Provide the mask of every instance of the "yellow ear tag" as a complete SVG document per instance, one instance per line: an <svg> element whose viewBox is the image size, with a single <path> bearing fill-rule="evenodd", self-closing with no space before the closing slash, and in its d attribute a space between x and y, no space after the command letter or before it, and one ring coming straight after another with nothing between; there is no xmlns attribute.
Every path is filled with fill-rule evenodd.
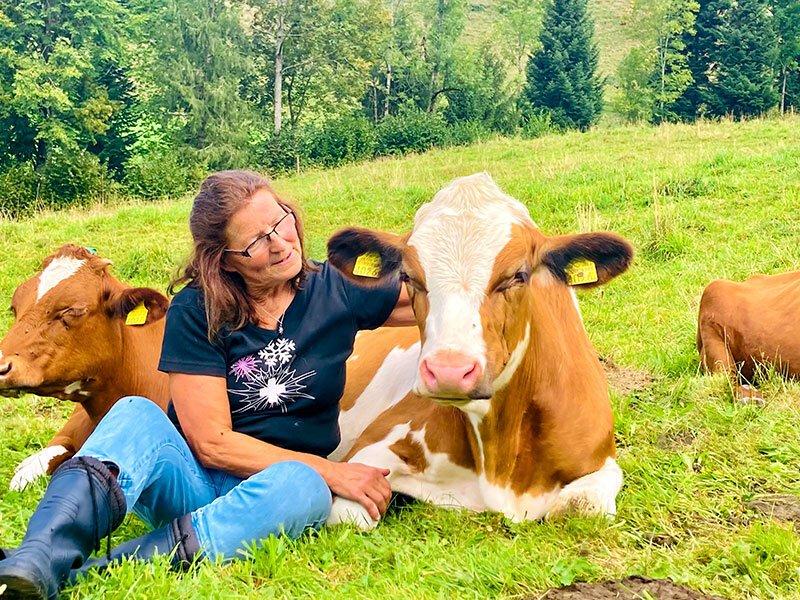
<svg viewBox="0 0 800 600"><path fill-rule="evenodd" d="M577 285L591 283L598 281L595 263L586 259L577 259L570 263L566 269L568 285Z"/></svg>
<svg viewBox="0 0 800 600"><path fill-rule="evenodd" d="M353 274L359 276L375 278L379 277L381 266L381 259L379 254L375 252L369 252L359 256L356 260L353 270Z"/></svg>
<svg viewBox="0 0 800 600"><path fill-rule="evenodd" d="M129 312L126 318L125 325L144 325L147 319L148 310L144 304L144 302L141 302Z"/></svg>

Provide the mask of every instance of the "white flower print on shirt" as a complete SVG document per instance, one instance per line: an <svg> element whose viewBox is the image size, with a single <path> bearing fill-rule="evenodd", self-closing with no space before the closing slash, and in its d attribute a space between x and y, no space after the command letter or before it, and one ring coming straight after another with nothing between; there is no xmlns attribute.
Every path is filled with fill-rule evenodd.
<svg viewBox="0 0 800 600"><path fill-rule="evenodd" d="M296 370L291 368L296 346L294 341L283 338L276 338L256 354L252 354L241 358L232 365L230 373L242 387L238 389L228 389L229 394L240 399L242 406L232 412L237 413L262 410L279 406L284 413L287 409L287 404L302 398L314 399L304 392L306 385L302 382L316 374L313 370L300 375L296 375Z"/></svg>

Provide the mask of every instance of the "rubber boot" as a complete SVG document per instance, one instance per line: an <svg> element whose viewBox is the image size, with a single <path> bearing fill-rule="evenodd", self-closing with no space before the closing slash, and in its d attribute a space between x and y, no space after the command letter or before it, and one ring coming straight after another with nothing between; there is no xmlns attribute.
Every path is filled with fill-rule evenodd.
<svg viewBox="0 0 800 600"><path fill-rule="evenodd" d="M176 569L187 569L195 559L201 556L200 547L196 533L191 521L191 515L187 514L172 521L164 527L122 544L113 549L105 556L89 560L79 569L74 570L70 575L70 582L74 582L77 576L85 573L90 570L103 570L112 565L127 560L147 561L158 555L170 557L172 567Z"/></svg>
<svg viewBox="0 0 800 600"><path fill-rule="evenodd" d="M4 560L0 561L0 589L6 586L1 600L25 598L46 600L56 598L61 587L73 569L81 566L94 549L98 549L103 538L108 537L122 522L126 513L126 501L115 477L103 463L91 457L80 456L65 461L54 473L42 499L29 522L26 534L21 544Z"/></svg>

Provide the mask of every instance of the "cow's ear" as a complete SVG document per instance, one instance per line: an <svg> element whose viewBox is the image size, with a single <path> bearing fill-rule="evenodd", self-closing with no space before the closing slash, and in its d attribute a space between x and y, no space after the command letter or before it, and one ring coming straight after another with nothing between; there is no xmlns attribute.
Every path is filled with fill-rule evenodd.
<svg viewBox="0 0 800 600"><path fill-rule="evenodd" d="M556 278L569 285L581 287L594 287L605 283L627 270L633 257L633 249L629 242L620 236L609 232L598 232L554 237L547 240L542 250L540 261Z"/></svg>
<svg viewBox="0 0 800 600"><path fill-rule="evenodd" d="M360 283L375 283L396 273L402 262L402 250L404 246L403 238L395 234L359 228L347 228L337 232L328 241L328 261L348 277Z"/></svg>
<svg viewBox="0 0 800 600"><path fill-rule="evenodd" d="M108 314L116 318L120 318L134 324L142 325L149 324L163 318L169 305L168 299L161 293L151 288L142 287L124 289L110 295L106 303ZM146 309L146 313L139 308L129 320L129 315L142 303Z"/></svg>

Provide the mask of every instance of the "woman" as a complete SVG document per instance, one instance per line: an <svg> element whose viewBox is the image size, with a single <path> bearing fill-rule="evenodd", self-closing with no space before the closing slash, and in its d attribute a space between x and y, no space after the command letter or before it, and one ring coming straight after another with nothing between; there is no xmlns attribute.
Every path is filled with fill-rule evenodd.
<svg viewBox="0 0 800 600"><path fill-rule="evenodd" d="M145 398L127 397L118 401L76 455L56 470L19 549L0 563L0 583L11 597L53 598L74 567L102 566L130 555L144 560L156 553L172 554L173 565L187 564L198 557L228 560L254 542L281 532L296 538L307 528L319 528L329 514L332 493L361 503L376 520L385 510L391 494L384 469L325 460L338 444L338 403L344 388L345 365L358 330L414 322L409 303L398 282L370 289L355 286L330 266L305 260L302 223L294 207L277 196L265 178L247 171L225 171L206 178L194 202L189 222L194 244L191 260L176 284L187 284L174 298L168 312L159 369L170 374L171 405L167 415ZM155 530L115 549L104 558L84 563L93 549L119 525L127 511L134 512Z"/></svg>

